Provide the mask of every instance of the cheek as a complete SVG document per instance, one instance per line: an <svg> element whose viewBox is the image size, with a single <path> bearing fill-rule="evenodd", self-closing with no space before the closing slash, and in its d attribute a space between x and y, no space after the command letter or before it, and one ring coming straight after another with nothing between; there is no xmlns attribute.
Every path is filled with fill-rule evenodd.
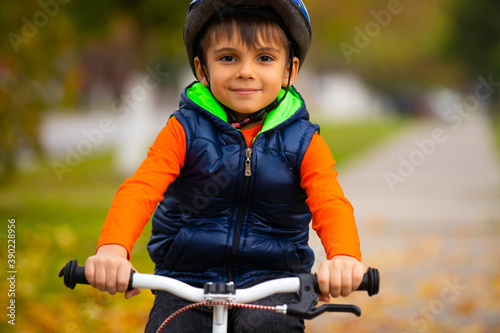
<svg viewBox="0 0 500 333"><path fill-rule="evenodd" d="M214 96L219 100L223 99L223 90L221 89L219 84L216 83L218 82L212 82L212 86L211 90Z"/></svg>
<svg viewBox="0 0 500 333"><path fill-rule="evenodd" d="M282 88L282 86L283 85L279 84L280 85L276 84L274 89L273 90L272 95L278 97L279 94Z"/></svg>
<svg viewBox="0 0 500 333"><path fill-rule="evenodd" d="M224 85L229 79L229 75L225 69L223 68L213 66L216 67L211 71L210 76L212 82L217 83L217 85Z"/></svg>
<svg viewBox="0 0 500 333"><path fill-rule="evenodd" d="M211 77L211 89L214 96L219 100L224 99L226 80L222 79L224 78L217 74L216 74Z"/></svg>
<svg viewBox="0 0 500 333"><path fill-rule="evenodd" d="M273 90L275 90L276 94L278 94L282 88L282 87L286 85L286 81L284 84L284 80L283 75L282 73L278 73L274 75Z"/></svg>
<svg viewBox="0 0 500 333"><path fill-rule="evenodd" d="M281 68L280 70L276 70L273 76L273 81L274 79L275 84L279 86L279 88L280 90L282 86L286 86L287 81L286 79L287 73L285 73Z"/></svg>

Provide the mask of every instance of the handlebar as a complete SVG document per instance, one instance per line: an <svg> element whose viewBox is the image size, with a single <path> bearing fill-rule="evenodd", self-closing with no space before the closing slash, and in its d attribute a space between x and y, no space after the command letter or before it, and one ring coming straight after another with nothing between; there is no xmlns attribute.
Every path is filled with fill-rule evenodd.
<svg viewBox="0 0 500 333"><path fill-rule="evenodd" d="M326 304L316 308L318 299L319 287L316 274L301 274L297 277L275 279L261 283L253 287L235 290L234 284L217 284L207 283L204 288L197 288L172 278L156 275L139 273L131 271L128 289L139 288L166 291L193 302L201 302L207 298L207 294L222 295L231 295L231 301L245 303L253 302L276 293L287 293L300 292L300 301L296 304L288 304L286 313L306 319L311 319L326 311L333 312L350 312L359 316L361 312L359 308L353 305L333 304ZM85 266L78 266L76 258L66 263L59 273L59 277L63 277L64 283L68 288L73 289L78 284L89 284L85 276ZM357 291L367 291L369 296L376 295L379 291L380 280L379 271L373 268L368 268Z"/></svg>

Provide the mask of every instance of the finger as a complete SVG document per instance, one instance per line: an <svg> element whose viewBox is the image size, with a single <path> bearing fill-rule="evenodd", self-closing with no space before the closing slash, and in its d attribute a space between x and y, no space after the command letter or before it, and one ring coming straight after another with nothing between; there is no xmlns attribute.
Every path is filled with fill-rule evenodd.
<svg viewBox="0 0 500 333"><path fill-rule="evenodd" d="M328 266L326 262L323 262L320 266L318 270L318 274L317 277L320 294L323 296L320 298L324 299L328 298L328 302L329 300L330 286L330 274Z"/></svg>
<svg viewBox="0 0 500 333"><path fill-rule="evenodd" d="M330 301L330 296L328 295L329 296L323 295L319 295L319 301L322 302L329 303Z"/></svg>
<svg viewBox="0 0 500 333"><path fill-rule="evenodd" d="M342 270L341 275L341 290L340 292L341 296L345 297L349 296L352 291L352 269L348 268L346 268Z"/></svg>
<svg viewBox="0 0 500 333"><path fill-rule="evenodd" d="M128 265L121 265L118 272L117 277L117 291L120 292L125 292L128 288L128 287L130 280L130 273L132 268Z"/></svg>
<svg viewBox="0 0 500 333"><path fill-rule="evenodd" d="M104 290L108 292L109 294L113 295L117 293L118 283L118 270L113 264L112 266L107 268L105 272L105 276L104 285L105 285Z"/></svg>
<svg viewBox="0 0 500 333"><path fill-rule="evenodd" d="M125 298L127 299L132 297L141 293L141 289L139 288L135 288L133 289L125 292Z"/></svg>
<svg viewBox="0 0 500 333"><path fill-rule="evenodd" d="M96 288L102 291L106 291L112 295L116 294L116 286L117 274L116 269L112 264L108 264L101 262L96 265L95 282Z"/></svg>
<svg viewBox="0 0 500 333"><path fill-rule="evenodd" d="M86 262L85 267L85 276L87 280L91 286L95 287L95 266L91 258L92 257L89 257Z"/></svg>
<svg viewBox="0 0 500 333"><path fill-rule="evenodd" d="M106 291L106 272L104 268L102 267L96 266L96 270L94 276L94 287L101 291Z"/></svg>
<svg viewBox="0 0 500 333"><path fill-rule="evenodd" d="M352 290L354 291L358 289L361 283L365 272L365 268L363 264L359 263L360 264L355 265L353 269L352 282Z"/></svg>
<svg viewBox="0 0 500 333"><path fill-rule="evenodd" d="M342 277L341 270L338 268L334 267L330 267L330 292L331 296L335 298L340 296L342 291Z"/></svg>

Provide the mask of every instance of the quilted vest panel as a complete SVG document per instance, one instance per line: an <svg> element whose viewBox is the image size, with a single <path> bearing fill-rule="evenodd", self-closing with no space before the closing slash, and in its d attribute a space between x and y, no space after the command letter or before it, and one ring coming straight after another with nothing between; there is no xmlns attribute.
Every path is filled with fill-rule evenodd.
<svg viewBox="0 0 500 333"><path fill-rule="evenodd" d="M238 287L259 278L293 276L301 272L309 272L314 260L313 252L307 244L311 214L305 202L307 197L300 185L300 165L313 133L319 128L309 122L307 110L303 106L283 123L258 135L254 141L250 157L242 134L227 123L191 101L184 92L181 109L173 114L185 129L187 148L186 160L179 176L168 188L153 217L153 228L148 250L156 266L155 273L172 277L188 283L201 284L207 281L220 282L234 281ZM250 167L251 175L245 176L245 166Z"/></svg>

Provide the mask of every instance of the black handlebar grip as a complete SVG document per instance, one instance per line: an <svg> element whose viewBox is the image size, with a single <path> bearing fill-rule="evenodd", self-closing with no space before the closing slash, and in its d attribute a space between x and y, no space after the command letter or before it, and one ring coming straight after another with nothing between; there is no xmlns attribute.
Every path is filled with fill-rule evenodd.
<svg viewBox="0 0 500 333"><path fill-rule="evenodd" d="M367 271L368 272L364 274L363 279L360 285L357 290L360 291L367 291L369 296L372 296L378 294L380 285L380 275L378 270L374 268L369 267Z"/></svg>
<svg viewBox="0 0 500 333"><path fill-rule="evenodd" d="M74 260L68 261L65 265L61 270L58 277L64 277L64 283L68 288L73 289L78 284L89 284L85 275L85 266L78 266L78 262L75 258ZM133 290L132 284L134 271L132 269L130 276L129 284L127 291Z"/></svg>
<svg viewBox="0 0 500 333"><path fill-rule="evenodd" d="M364 275L361 283L357 290L358 291L367 291L370 297L374 295L378 294L379 290L380 282L380 277L379 272L377 269L369 267L367 271ZM314 286L314 290L320 295L319 286L316 273L314 274L313 282Z"/></svg>
<svg viewBox="0 0 500 333"><path fill-rule="evenodd" d="M77 260L75 258L74 260L68 261L65 265L60 271L59 276L64 278L64 283L68 288L73 289L78 284L89 284L85 276L85 266L78 266Z"/></svg>

